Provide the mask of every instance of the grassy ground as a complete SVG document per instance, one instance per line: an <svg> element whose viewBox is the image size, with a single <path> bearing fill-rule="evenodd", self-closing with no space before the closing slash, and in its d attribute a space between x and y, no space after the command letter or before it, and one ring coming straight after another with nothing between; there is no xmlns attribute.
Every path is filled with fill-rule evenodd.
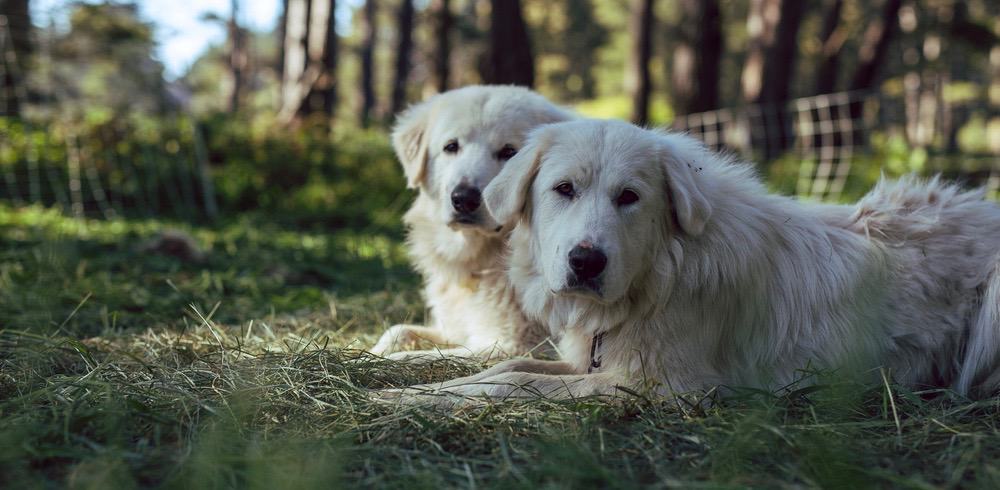
<svg viewBox="0 0 1000 490"><path fill-rule="evenodd" d="M416 279L405 264L398 233L303 232L256 220L235 221L208 228L186 228L207 252L203 262L192 262L144 251L142 246L165 224L153 221L83 222L37 208L0 208L0 486L102 488L137 486L295 488L355 486L406 487L549 487L553 488L663 486L692 487L1000 487L1000 400L967 401L946 393L914 393L893 385L859 386L833 382L777 394L751 392L713 405L669 402L649 397L506 403L447 412L385 406L369 401L367 390L466 375L482 366L455 360L417 366L388 362L362 352L388 324L423 319Z"/></svg>

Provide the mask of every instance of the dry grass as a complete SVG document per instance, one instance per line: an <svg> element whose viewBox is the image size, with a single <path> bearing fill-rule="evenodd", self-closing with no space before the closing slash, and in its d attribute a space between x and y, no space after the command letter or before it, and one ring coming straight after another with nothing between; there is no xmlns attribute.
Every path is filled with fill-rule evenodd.
<svg viewBox="0 0 1000 490"><path fill-rule="evenodd" d="M401 268L393 252L376 259L379 266L350 271L351 243L332 235L317 237L330 245L313 249L283 242L279 233L249 237L228 230L192 230L211 252L205 264L195 265L136 255L130 244L155 230L128 223L118 234L91 223L86 236L75 231L52 232L67 224L56 218L27 218L22 214L0 209L0 309L0 486L110 488L157 486L188 488L441 487L868 487L1000 487L999 399L968 401L946 392L915 393L891 384L860 386L837 380L835 373L822 373L819 387L775 393L750 392L715 404L681 404L640 394L607 399L521 401L443 411L374 402L369 390L466 375L482 367L472 361L444 360L423 364L394 363L362 352L385 325L422 316L412 277L381 275L382 284L367 291L351 286L352 275ZM287 281L288 277L327 267L334 271L316 281ZM287 279L249 280L279 265ZM238 252L226 253L225 241L234 241ZM270 303L271 296L298 299Z"/></svg>

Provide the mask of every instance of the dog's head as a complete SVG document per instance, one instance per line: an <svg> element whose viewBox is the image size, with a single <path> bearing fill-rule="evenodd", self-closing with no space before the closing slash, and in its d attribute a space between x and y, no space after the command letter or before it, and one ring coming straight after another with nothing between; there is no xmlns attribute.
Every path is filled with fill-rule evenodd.
<svg viewBox="0 0 1000 490"><path fill-rule="evenodd" d="M529 230L532 262L550 292L557 296L582 297L606 304L624 298L638 278L657 266L657 254L671 238L696 237L702 233L711 215L712 205L706 197L700 167L710 155L699 143L687 137L644 130L623 122L580 120L542 126L531 134L524 149L508 163L485 191L485 202L500 226L511 227L519 222Z"/></svg>
<svg viewBox="0 0 1000 490"><path fill-rule="evenodd" d="M570 119L572 115L530 90L512 86L470 86L440 94L412 107L400 115L392 133L393 146L404 169L409 187L418 189L435 201L440 219L454 229L468 229L492 233L498 226L482 204L482 191L504 166L523 146L527 133L538 125Z"/></svg>

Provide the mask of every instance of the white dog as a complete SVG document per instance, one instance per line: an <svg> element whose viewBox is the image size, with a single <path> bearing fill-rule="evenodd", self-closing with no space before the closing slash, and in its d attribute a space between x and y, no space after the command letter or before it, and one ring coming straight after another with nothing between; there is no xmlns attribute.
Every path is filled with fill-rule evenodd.
<svg viewBox="0 0 1000 490"><path fill-rule="evenodd" d="M713 154L689 137L640 129L622 122L580 120L540 127L485 191L485 200L494 217L506 227L518 224L511 237L510 279L526 314L559 334L563 361L509 360L474 376L392 393L426 400L421 394L565 397L614 393L618 387L654 387L663 394L741 385L775 390L801 378L801 368L839 368L879 376L878 366L898 381L912 386L950 386L962 393L987 393L1000 386L1000 206L984 201L980 192L963 192L936 179L924 183L915 178L882 182L855 206L811 205L768 193L749 168Z"/></svg>
<svg viewBox="0 0 1000 490"><path fill-rule="evenodd" d="M425 280L424 292L433 320L433 326L397 325L386 331L372 350L375 354L385 354L412 347L420 339L442 346L455 346L446 350L399 352L392 357L399 359L433 354L486 356L523 354L542 343L547 336L544 328L524 320L505 276L506 231L500 229L482 204L481 191L522 146L529 131L538 125L570 119L574 116L530 90L512 86L471 86L439 94L413 107L400 116L392 135L393 146L403 166L409 187L419 189L419 196L404 218L409 230L408 240L410 256Z"/></svg>

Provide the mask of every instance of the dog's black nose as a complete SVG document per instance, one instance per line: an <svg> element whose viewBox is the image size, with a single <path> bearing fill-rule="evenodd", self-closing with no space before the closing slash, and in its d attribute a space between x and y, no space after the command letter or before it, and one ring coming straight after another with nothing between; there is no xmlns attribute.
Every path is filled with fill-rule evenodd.
<svg viewBox="0 0 1000 490"><path fill-rule="evenodd" d="M480 190L474 187L466 185L458 185L451 194L451 200L454 208L458 213L468 214L474 212L481 206L482 198Z"/></svg>
<svg viewBox="0 0 1000 490"><path fill-rule="evenodd" d="M572 270L578 280L584 281L593 279L600 275L606 267L607 261L606 255L600 250L591 246L587 247L578 245L569 252L569 263Z"/></svg>

